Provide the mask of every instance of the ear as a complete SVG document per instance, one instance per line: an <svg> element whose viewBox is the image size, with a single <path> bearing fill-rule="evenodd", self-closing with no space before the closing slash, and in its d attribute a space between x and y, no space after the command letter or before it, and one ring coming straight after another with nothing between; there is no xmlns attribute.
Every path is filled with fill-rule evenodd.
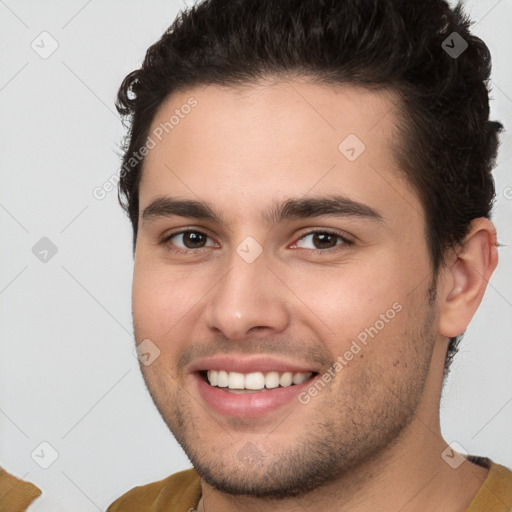
<svg viewBox="0 0 512 512"><path fill-rule="evenodd" d="M450 338L460 335L465 331L481 302L489 280L498 262L496 229L491 221L485 218L479 218L472 221L470 231L461 247L457 249L441 271L441 278L438 282L439 334Z"/></svg>

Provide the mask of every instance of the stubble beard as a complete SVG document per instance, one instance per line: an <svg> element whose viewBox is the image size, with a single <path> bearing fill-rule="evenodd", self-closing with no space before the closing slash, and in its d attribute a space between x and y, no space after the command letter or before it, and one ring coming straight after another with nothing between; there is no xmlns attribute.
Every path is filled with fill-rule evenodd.
<svg viewBox="0 0 512 512"><path fill-rule="evenodd" d="M312 407L309 424L305 424L301 433L286 446L281 442L272 444L272 434L283 435L289 421L294 425L293 414L271 433L271 428L264 442L259 442L263 436L252 434L245 421L239 421L237 427L220 439L211 439L204 418L207 413L201 408L194 410L195 400L175 386L169 391L165 374L151 372L142 366L143 375L150 393L162 417L203 480L218 491L235 496L248 496L270 500L301 497L312 491L342 478L346 474L381 456L396 443L413 418L423 393L436 337L432 327L435 315L433 305L430 301L422 322L411 321L401 334L400 372L391 373L389 368L382 368L378 361L369 363L358 372L358 378L345 381L342 388L334 393L333 386L339 379L334 379L310 404L299 407Z"/></svg>

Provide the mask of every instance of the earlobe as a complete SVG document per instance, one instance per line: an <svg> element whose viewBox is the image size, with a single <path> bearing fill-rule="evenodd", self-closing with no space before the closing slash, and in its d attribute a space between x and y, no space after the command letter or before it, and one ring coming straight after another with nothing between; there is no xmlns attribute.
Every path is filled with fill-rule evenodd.
<svg viewBox="0 0 512 512"><path fill-rule="evenodd" d="M470 232L450 263L443 271L443 285L439 287L438 300L440 314L439 323L439 334L449 338L457 336L464 332L480 304L486 289L489 280L497 264L498 260L496 237L496 229L490 220L483 218L473 220Z"/></svg>

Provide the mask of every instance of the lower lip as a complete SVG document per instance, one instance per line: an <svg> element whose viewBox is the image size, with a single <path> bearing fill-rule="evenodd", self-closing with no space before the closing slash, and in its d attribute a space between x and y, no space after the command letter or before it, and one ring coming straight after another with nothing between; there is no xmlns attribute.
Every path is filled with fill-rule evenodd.
<svg viewBox="0 0 512 512"><path fill-rule="evenodd" d="M315 377L314 376L300 384L270 389L263 392L239 393L231 393L223 390L227 388L220 388L216 386L210 386L199 373L195 373L194 376L196 380L200 394L209 407L222 415L243 418L254 418L264 416L295 400L299 403L297 397L303 390L311 385Z"/></svg>

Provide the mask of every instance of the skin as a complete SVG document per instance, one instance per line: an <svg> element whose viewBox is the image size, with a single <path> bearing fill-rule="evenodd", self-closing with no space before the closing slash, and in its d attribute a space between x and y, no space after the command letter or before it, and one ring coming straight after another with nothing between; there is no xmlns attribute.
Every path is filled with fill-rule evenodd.
<svg viewBox="0 0 512 512"><path fill-rule="evenodd" d="M435 302L429 301L433 277L425 235L425 217L419 200L397 165L392 146L395 134L395 99L390 92L369 91L351 86L328 87L294 79L230 88L215 86L197 87L171 95L161 106L152 124L156 128L193 96L199 103L146 157L140 189L140 215L133 285L133 313L137 343L148 337L162 352L150 366L141 366L146 383L161 414L202 477L203 497L199 511L367 511L464 511L487 476L487 470L466 461L454 471L440 456L447 446L440 432L439 409L445 355L449 337L462 333L478 307L497 260L495 228L488 219L476 219L463 246L448 255L446 264L439 272ZM322 375L365 329L371 326L397 302L402 308L306 406L295 400L259 418L227 417L211 409L200 396L189 367L203 354L270 355L309 366ZM299 217L269 224L263 215L275 205L291 199L328 197L341 194L380 213L382 221L350 216ZM214 221L173 215L143 218L142 213L158 196L206 202L222 221ZM338 149L338 145L350 134L356 134L367 149L352 163ZM248 264L235 250L250 235L264 250L254 262ZM316 246L311 230L325 230L348 236L353 245L335 237L331 250ZM183 235L161 240L186 229L206 234L206 246L187 249ZM249 445L252 457L240 457Z"/></svg>

